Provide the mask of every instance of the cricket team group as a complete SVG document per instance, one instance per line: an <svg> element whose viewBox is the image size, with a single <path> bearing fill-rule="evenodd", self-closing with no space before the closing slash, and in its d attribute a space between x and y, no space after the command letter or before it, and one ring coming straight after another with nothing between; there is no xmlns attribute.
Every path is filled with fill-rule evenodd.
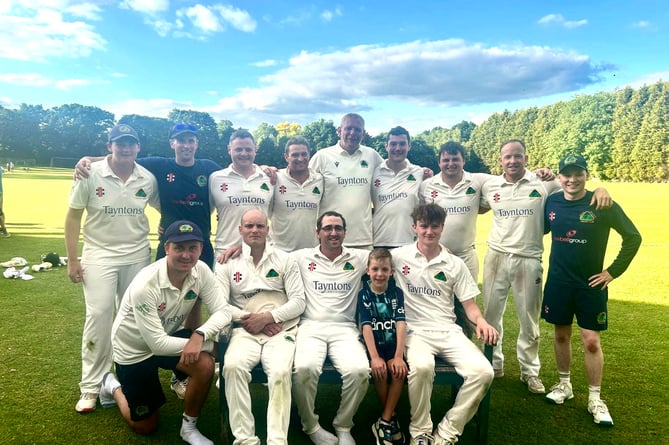
<svg viewBox="0 0 669 445"><path fill-rule="evenodd" d="M211 161L196 158L199 129L188 123L173 125L168 137L175 158L137 157L141 147L137 131L123 123L109 130L107 157L84 158L77 163L65 224L68 275L74 283L82 283L86 312L82 338L82 375L76 411L83 413L114 405L135 432L148 435L158 428L159 410L166 400L159 377L159 368L173 371L170 387L184 403L180 437L189 444L213 444L197 429L197 420L217 373L216 361L223 361L220 382L224 387L234 445L258 445L249 387L251 371L260 362L268 378L267 445L287 444L291 405L296 405L304 432L315 445L355 445L351 431L355 413L366 394L371 376L380 403L379 418L371 427L377 445L404 444L406 439L394 411L406 380L410 407L409 440L411 445L455 444L494 380L504 376L503 317L510 289L520 324L516 350L521 380L531 393L547 393L540 378L539 317L555 326L554 346L559 380L544 397L558 406L575 396L570 380L572 323L575 315L583 343L588 385L588 410L596 424L613 425L612 417L600 396L603 365L600 332L608 327L607 296L608 284L626 270L641 244L640 232L604 189L586 190L588 169L585 158L573 153L559 161L557 179L549 167L529 172L527 150L522 140L507 140L498 149L503 175L466 172L464 146L448 141L438 149L439 173L412 164L407 158L412 142L406 128L391 128L386 143L387 160L361 143L365 134L364 118L351 112L341 119L338 144L312 153L306 138L290 137L285 147L286 169L255 165L256 143L250 131L236 130L227 146L232 162L226 169ZM465 380L453 404L436 426L431 422L431 399L436 355L446 359ZM318 380L327 356L342 377L341 401L331 426L321 424L315 409ZM479 267L475 243L477 214L493 211L482 275L482 312L477 304ZM156 261L151 262L147 205L160 210ZM614 261L604 269L604 257L611 227L622 236L622 246ZM461 328L463 316L478 340L494 346L492 365ZM546 283L541 262L544 233L550 233L551 251ZM224 357L216 358L219 332L232 330ZM215 210L217 226L211 245L211 215ZM79 254L79 232L83 231L83 248Z"/></svg>

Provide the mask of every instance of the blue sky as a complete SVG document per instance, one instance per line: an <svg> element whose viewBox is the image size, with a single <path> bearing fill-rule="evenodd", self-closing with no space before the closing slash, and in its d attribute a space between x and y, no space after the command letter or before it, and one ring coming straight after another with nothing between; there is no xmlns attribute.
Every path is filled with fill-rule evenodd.
<svg viewBox="0 0 669 445"><path fill-rule="evenodd" d="M303 125L321 118L332 119L337 125L342 114L353 111L364 115L371 135L401 124L415 133L438 126L449 127L465 119L479 123L493 112L545 105L579 95L669 80L669 2L662 0L515 1L511 0L325 1L249 0L216 1L202 0L1 0L0 11L0 105L11 108L25 102L50 107L70 103L96 106L114 113L117 119L126 113L165 117L175 107L209 112L215 120L228 119L235 125L255 129L259 123L299 122Z"/></svg>

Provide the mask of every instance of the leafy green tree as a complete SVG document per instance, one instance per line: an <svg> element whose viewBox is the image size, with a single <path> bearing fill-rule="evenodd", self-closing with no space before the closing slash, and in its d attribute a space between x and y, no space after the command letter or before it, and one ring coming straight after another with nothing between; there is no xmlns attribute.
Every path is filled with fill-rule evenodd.
<svg viewBox="0 0 669 445"><path fill-rule="evenodd" d="M320 120L309 123L303 129L303 135L309 142L312 153L323 148L335 145L338 141L338 137L336 132L336 128L331 120L320 119Z"/></svg>
<svg viewBox="0 0 669 445"><path fill-rule="evenodd" d="M97 107L85 106L78 104L67 104L47 110L42 126L43 132L43 142L46 149L46 155L50 157L65 157L78 158L91 154L99 154L106 143L108 130L114 125L114 115Z"/></svg>
<svg viewBox="0 0 669 445"><path fill-rule="evenodd" d="M647 110L644 116L636 143L630 154L630 159L634 168L635 180L650 182L668 181L669 177L669 135L667 131L667 124L669 124L669 91L666 84L657 83L651 87Z"/></svg>

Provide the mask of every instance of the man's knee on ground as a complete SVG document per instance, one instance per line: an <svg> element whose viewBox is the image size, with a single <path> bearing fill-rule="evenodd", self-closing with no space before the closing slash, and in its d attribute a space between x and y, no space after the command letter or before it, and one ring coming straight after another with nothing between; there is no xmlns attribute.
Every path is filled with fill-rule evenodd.
<svg viewBox="0 0 669 445"><path fill-rule="evenodd" d="M151 434L157 430L158 426L159 414L157 410L147 418L139 421L131 421L130 424L131 428L138 434L142 435L146 435Z"/></svg>

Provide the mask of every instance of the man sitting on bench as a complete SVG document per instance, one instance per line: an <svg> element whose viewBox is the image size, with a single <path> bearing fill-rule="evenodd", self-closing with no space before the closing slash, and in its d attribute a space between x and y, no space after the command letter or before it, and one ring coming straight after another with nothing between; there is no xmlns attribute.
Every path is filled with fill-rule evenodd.
<svg viewBox="0 0 669 445"><path fill-rule="evenodd" d="M412 213L413 229L417 236L417 242L392 250L395 269L395 280L405 295L405 314L408 332L406 343L406 355L410 371L408 375L408 390L411 413L410 433L412 445L443 445L454 444L462 433L466 424L474 415L492 382L494 374L490 363L475 344L470 341L456 323L454 307L456 297L462 304L468 319L476 325L476 336L487 344L496 343L499 333L485 321L475 301L479 290L464 262L459 258L451 254L439 244L446 216L444 209L436 204L418 205ZM432 434L433 425L430 417L435 355L441 356L465 379L452 406Z"/></svg>
<svg viewBox="0 0 669 445"><path fill-rule="evenodd" d="M297 337L294 364L293 393L304 431L315 445L356 445L350 432L353 422L353 417L366 393L369 382L369 364L364 347L359 340L359 331L355 321L357 294L361 286L361 278L365 271L369 251L343 247L343 243L346 232L346 223L342 215L333 211L327 211L318 218L316 232L320 243L319 247L302 249L293 253L301 272L306 294L306 308L299 326ZM341 404L333 421L336 436L322 428L314 409L318 382L327 355L342 378Z"/></svg>

